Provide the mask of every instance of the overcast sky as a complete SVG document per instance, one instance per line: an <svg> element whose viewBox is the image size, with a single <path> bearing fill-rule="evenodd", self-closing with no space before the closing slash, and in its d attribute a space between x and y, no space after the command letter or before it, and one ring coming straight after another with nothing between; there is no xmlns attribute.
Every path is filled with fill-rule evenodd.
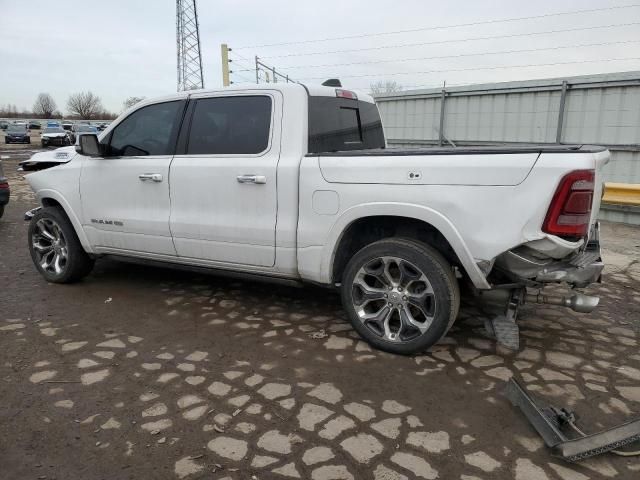
<svg viewBox="0 0 640 480"><path fill-rule="evenodd" d="M393 80L406 87L449 85L640 70L640 55L640 6L587 13L447 28L430 28L503 19L634 4L634 0L546 0L528 1L512 0L427 2L423 0L325 0L321 2L274 0L264 1L198 0L205 88L221 87L220 43L228 43L235 58L233 80L239 83L256 79L252 69L254 54L294 78L317 84L327 77L340 77L346 87L364 89L377 80ZM38 92L49 92L64 112L68 94L89 89L101 97L106 108L119 113L125 97L162 95L176 90L175 0L112 0L101 2L82 0L30 1L0 0L0 105L11 104L30 109ZM404 30L423 29L415 32L268 47L241 47ZM557 33L522 35L553 30ZM357 49L361 51L316 54ZM481 40L477 37L502 37Z"/></svg>

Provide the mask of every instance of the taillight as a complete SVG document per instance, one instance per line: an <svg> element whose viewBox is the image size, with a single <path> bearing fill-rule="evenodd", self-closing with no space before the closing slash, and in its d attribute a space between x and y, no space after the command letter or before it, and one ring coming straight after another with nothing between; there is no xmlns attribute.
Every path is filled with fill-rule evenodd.
<svg viewBox="0 0 640 480"><path fill-rule="evenodd" d="M578 170L569 173L563 177L554 195L548 210L542 229L545 233L561 236L583 237L588 233L593 198L595 174L594 170Z"/></svg>
<svg viewBox="0 0 640 480"><path fill-rule="evenodd" d="M9 184L6 182L0 182L0 189L7 189L9 188Z"/></svg>

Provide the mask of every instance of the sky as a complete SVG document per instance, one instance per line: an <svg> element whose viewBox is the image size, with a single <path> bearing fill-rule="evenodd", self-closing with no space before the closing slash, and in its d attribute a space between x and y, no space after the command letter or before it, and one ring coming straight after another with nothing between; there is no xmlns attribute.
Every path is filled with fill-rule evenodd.
<svg viewBox="0 0 640 480"><path fill-rule="evenodd" d="M255 82L254 57L304 83L320 83L327 78L340 78L345 87L364 91L377 81L394 81L405 88L482 83L640 70L640 1L596 0L450 0L443 2L416 0L361 0L285 1L197 0L205 88L222 87L220 44L230 45L234 83ZM170 93L177 90L175 13L176 7L174 0L112 0L97 2L84 0L30 1L0 0L0 105L15 104L19 110L31 108L39 92L49 92L64 113L69 94L89 90L101 97L105 109L118 113L129 95L149 97ZM554 14L593 9L609 9L564 15ZM501 20L543 15L545 17L506 21ZM351 37L337 40L316 41L336 37Z"/></svg>

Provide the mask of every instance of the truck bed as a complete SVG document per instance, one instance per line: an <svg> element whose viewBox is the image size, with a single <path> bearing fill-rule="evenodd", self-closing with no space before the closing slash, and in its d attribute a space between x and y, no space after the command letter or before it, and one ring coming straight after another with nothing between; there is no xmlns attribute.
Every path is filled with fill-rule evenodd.
<svg viewBox="0 0 640 480"><path fill-rule="evenodd" d="M353 157L356 156L408 156L431 155L459 155L482 154L512 154L535 153L596 153L605 151L606 147L594 145L534 144L522 144L518 145L476 146L445 147L441 146L413 148L394 148L338 151L306 154L308 157L323 156Z"/></svg>

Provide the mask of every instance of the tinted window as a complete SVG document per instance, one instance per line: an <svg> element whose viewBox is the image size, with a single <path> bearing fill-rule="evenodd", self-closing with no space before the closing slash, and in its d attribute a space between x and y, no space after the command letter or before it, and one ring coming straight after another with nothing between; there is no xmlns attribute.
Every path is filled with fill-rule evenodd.
<svg viewBox="0 0 640 480"><path fill-rule="evenodd" d="M267 96L234 96L203 99L197 100L192 118L187 149L187 154L258 154L268 147L271 115L271 98Z"/></svg>
<svg viewBox="0 0 640 480"><path fill-rule="evenodd" d="M379 114L375 104L348 99L318 96L310 96L309 101L309 153L365 149L384 148L384 134Z"/></svg>
<svg viewBox="0 0 640 480"><path fill-rule="evenodd" d="M136 111L130 115L114 129L110 143L110 151L112 156L134 156L157 155L168 155L173 154L175 143L175 137L178 121L178 114L182 109L182 102L176 101L147 106Z"/></svg>
<svg viewBox="0 0 640 480"><path fill-rule="evenodd" d="M11 125L8 127L8 131L11 132L21 133L27 131L27 129L25 126L19 125Z"/></svg>

